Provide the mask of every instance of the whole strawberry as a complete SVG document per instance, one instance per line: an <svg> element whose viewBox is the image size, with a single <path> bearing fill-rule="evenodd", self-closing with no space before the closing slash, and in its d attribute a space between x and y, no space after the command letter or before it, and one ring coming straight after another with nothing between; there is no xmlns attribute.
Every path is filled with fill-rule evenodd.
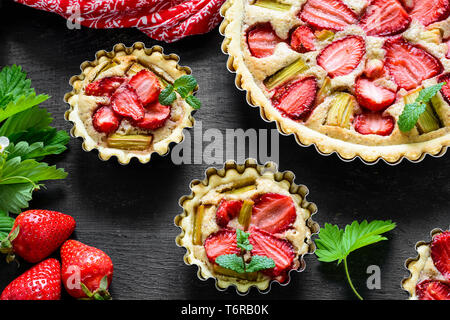
<svg viewBox="0 0 450 320"><path fill-rule="evenodd" d="M25 260L31 263L36 263L46 258L60 246L74 231L76 224L74 219L70 216L58 212L45 210L30 210L20 214L16 219L12 230L7 238L3 240L0 246L0 252L8 254L7 261L13 261L15 254L21 257Z"/></svg>
<svg viewBox="0 0 450 320"><path fill-rule="evenodd" d="M107 289L111 283L113 275L113 265L110 257L102 251L94 247L86 245L78 241L72 240L68 240L62 245L61 249L62 271L61 269L62 280L67 292L72 296L76 298L103 300L112 299Z"/></svg>
<svg viewBox="0 0 450 320"><path fill-rule="evenodd" d="M30 269L11 282L4 290L0 296L0 300L59 300L61 296L61 288L60 263L55 259L51 258L41 262Z"/></svg>

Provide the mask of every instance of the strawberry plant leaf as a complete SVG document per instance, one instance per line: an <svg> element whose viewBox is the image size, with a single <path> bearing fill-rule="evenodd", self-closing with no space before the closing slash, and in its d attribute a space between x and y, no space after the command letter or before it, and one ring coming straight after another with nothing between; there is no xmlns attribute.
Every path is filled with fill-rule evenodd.
<svg viewBox="0 0 450 320"><path fill-rule="evenodd" d="M27 79L27 74L23 72L20 66L13 65L10 67L4 67L0 72L0 109L4 107L11 102L22 96L28 96L34 93L34 89L30 88L31 84L31 80Z"/></svg>
<svg viewBox="0 0 450 320"><path fill-rule="evenodd" d="M22 208L28 207L28 203L32 198L32 192L34 189L34 185L30 183L19 183L21 184L0 185L0 210L17 214L20 213Z"/></svg>
<svg viewBox="0 0 450 320"><path fill-rule="evenodd" d="M38 95L37 97L34 92L27 96L22 96L15 101L11 101L2 109L0 109L0 122L1 122L10 117L33 107L47 100L50 97L46 95Z"/></svg>
<svg viewBox="0 0 450 320"><path fill-rule="evenodd" d="M316 254L321 262L330 262L337 261L339 265L343 260L348 282L356 296L362 300L362 298L354 287L348 272L347 258L350 253L360 248L386 240L388 239L381 234L393 230L397 225L390 220L384 221L376 220L369 223L366 220L361 223L356 221L342 229L335 225L327 224L319 231L319 237L315 242L317 246Z"/></svg>

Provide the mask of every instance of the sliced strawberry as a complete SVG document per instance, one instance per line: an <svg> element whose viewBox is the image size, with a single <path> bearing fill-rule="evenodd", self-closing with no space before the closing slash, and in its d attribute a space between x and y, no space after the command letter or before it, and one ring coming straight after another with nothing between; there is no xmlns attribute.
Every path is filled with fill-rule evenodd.
<svg viewBox="0 0 450 320"><path fill-rule="evenodd" d="M441 75L438 80L439 83L445 82L447 84L441 89L441 93L445 100L449 103L450 103L450 73L442 75Z"/></svg>
<svg viewBox="0 0 450 320"><path fill-rule="evenodd" d="M360 22L360 25L368 36L387 36L396 34L405 31L409 26L411 22L411 19L406 11L400 3L396 0L373 0L367 9Z"/></svg>
<svg viewBox="0 0 450 320"><path fill-rule="evenodd" d="M293 262L295 257L295 253L292 245L289 241L281 239L269 233L257 228L251 228L250 233L249 240L253 247L252 252L251 250L252 255L266 256L274 260L276 267L272 270L268 270L264 272L276 277L282 275L282 283L286 278L287 273L293 266Z"/></svg>
<svg viewBox="0 0 450 320"><path fill-rule="evenodd" d="M144 109L140 100L136 92L133 88L128 85L124 84L116 90L111 99L111 104L114 111L118 114L125 117L129 117L136 121L140 120L144 118Z"/></svg>
<svg viewBox="0 0 450 320"><path fill-rule="evenodd" d="M85 93L88 95L97 96L108 96L112 95L119 86L124 82L125 82L126 78L122 77L107 77L109 78L104 78L100 79L88 84L85 89Z"/></svg>
<svg viewBox="0 0 450 320"><path fill-rule="evenodd" d="M357 15L346 5L340 0L308 0L303 9L300 15L301 19L317 29L330 29L336 31L341 31L347 26L357 22Z"/></svg>
<svg viewBox="0 0 450 320"><path fill-rule="evenodd" d="M386 59L385 64L390 74L399 87L409 90L416 88L425 80L433 77L439 74L444 70L439 60L423 49L418 46L406 42L403 38L398 37L390 39L385 42L384 48L386 51Z"/></svg>
<svg viewBox="0 0 450 320"><path fill-rule="evenodd" d="M282 39L278 37L270 24L265 24L259 25L249 31L247 37L248 46L250 51L252 55L258 58L262 58L270 56L274 53L275 48L278 43L282 42Z"/></svg>
<svg viewBox="0 0 450 320"><path fill-rule="evenodd" d="M412 18L417 20L423 24L423 25L427 26L435 22L440 21L445 19L449 16L450 12L450 4L449 0L414 0L414 6L410 14Z"/></svg>
<svg viewBox="0 0 450 320"><path fill-rule="evenodd" d="M103 106L96 110L93 116L93 125L95 129L99 132L104 133L111 133L117 130L119 126L121 120L119 116L108 106Z"/></svg>
<svg viewBox="0 0 450 320"><path fill-rule="evenodd" d="M360 105L372 111L380 111L385 109L389 106L393 104L396 98L396 92L390 90L386 88L380 86L376 84L372 81L364 78L361 78L356 81L355 91L358 102Z"/></svg>
<svg viewBox="0 0 450 320"><path fill-rule="evenodd" d="M391 134L395 126L395 122L393 118L389 116L384 118L380 113L364 113L357 116L354 121L354 127L357 132L361 134L366 135L373 134L383 136L387 136Z"/></svg>
<svg viewBox="0 0 450 320"><path fill-rule="evenodd" d="M259 228L270 233L277 233L285 231L292 226L296 219L296 212L294 203L291 197L279 194L271 193L266 193L259 197L255 202L252 212L251 224Z"/></svg>
<svg viewBox="0 0 450 320"><path fill-rule="evenodd" d="M242 206L242 201L230 200L221 200L217 209L216 214L216 221L218 225L222 227L226 227L228 225L229 221L233 219L238 216Z"/></svg>
<svg viewBox="0 0 450 320"><path fill-rule="evenodd" d="M143 69L139 72L130 79L129 85L134 88L141 101L144 106L158 99L161 90L161 86L159 80L156 75L148 70Z"/></svg>
<svg viewBox="0 0 450 320"><path fill-rule="evenodd" d="M324 48L317 58L317 62L324 70L328 72L329 76L333 78L337 76L342 76L351 73L360 63L366 52L365 43L364 39L359 36L349 36L347 37L336 41Z"/></svg>
<svg viewBox="0 0 450 320"><path fill-rule="evenodd" d="M375 79L380 77L383 76L384 72L384 63L382 60L378 59L371 59L366 62L366 65L364 70L364 74L367 78L371 79Z"/></svg>
<svg viewBox="0 0 450 320"><path fill-rule="evenodd" d="M292 48L296 51L300 53L303 53L315 50L315 43L314 45L315 36L312 30L307 26L303 25L304 26L300 26L292 33L291 38L290 44Z"/></svg>
<svg viewBox="0 0 450 320"><path fill-rule="evenodd" d="M304 120L309 116L313 109L317 91L317 83L316 79L312 77L308 77L294 81L276 89L275 93L272 99L273 105L290 118L294 120Z"/></svg>
<svg viewBox="0 0 450 320"><path fill-rule="evenodd" d="M400 2L403 6L408 12L412 10L414 7L414 1L416 0L400 0Z"/></svg>
<svg viewBox="0 0 450 320"><path fill-rule="evenodd" d="M431 244L431 256L435 266L447 280L450 280L450 231L446 231L434 237L434 238Z"/></svg>
<svg viewBox="0 0 450 320"><path fill-rule="evenodd" d="M450 300L450 286L443 282L436 280L425 280L416 285L416 294L419 300Z"/></svg>
<svg viewBox="0 0 450 320"><path fill-rule="evenodd" d="M239 248L237 247L236 238L236 232L231 230L226 229L222 229L222 230L210 235L205 241L204 245L207 257L211 263L215 263L215 259L219 256L229 254L236 254L240 252Z"/></svg>
<svg viewBox="0 0 450 320"><path fill-rule="evenodd" d="M145 109L145 113L143 118L138 121L133 122L137 127L148 130L155 130L163 126L170 115L171 110L170 106L166 106L162 105L157 101L152 104L148 105Z"/></svg>

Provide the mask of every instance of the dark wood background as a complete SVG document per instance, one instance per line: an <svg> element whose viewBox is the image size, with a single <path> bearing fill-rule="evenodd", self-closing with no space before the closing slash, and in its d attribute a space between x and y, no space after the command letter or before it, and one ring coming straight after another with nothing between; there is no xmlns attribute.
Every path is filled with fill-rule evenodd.
<svg viewBox="0 0 450 320"><path fill-rule="evenodd" d="M172 224L174 217L181 212L177 199L189 192L189 181L203 177L207 165L174 165L169 157L154 157L147 166L134 162L127 166L120 166L115 159L105 162L99 160L96 152L82 152L80 139L71 139L68 152L48 160L70 172L66 180L47 183L47 189L36 193L30 207L57 210L74 216L78 224L73 238L102 249L110 255L114 263L115 271L111 291L115 299L228 299L238 297L233 288L223 292L216 291L213 279L205 282L198 280L195 266L186 266L183 262L184 249L175 246L175 238L180 230ZM280 136L280 170L293 170L297 177L296 182L307 185L310 190L309 200L318 204L319 211L315 218L322 226L326 221L342 226L355 220L391 219L398 223L398 228L389 234L389 240L352 254L349 259L349 267L355 284L363 296L370 299L404 299L408 296L400 289L400 282L407 274L403 264L407 258L415 255L414 245L418 240L428 239L430 231L436 227L447 228L449 224L448 200L450 192L448 155L438 159L428 157L419 164L404 162L394 167L381 163L369 167L358 160L347 164L335 156L325 157L319 155L313 147L303 148L297 145L293 137ZM64 19L56 15L39 11L5 0L0 1L0 66L19 64L27 71L38 93L49 93L52 97L44 106L54 114L56 128L69 130L72 126L62 118L68 106L63 101L63 95L71 89L68 83L70 76L80 73L79 65L86 60L92 60L96 51L102 49L111 50L115 43L130 45L136 41L142 41L149 47L155 44L163 45L167 53L178 53L182 64L190 66L199 81L200 89L198 96L203 102L203 108L194 116L203 122L203 129L217 128L223 131L227 128L274 128L274 124L269 124L260 119L259 110L248 107L244 94L234 87L234 76L226 70L226 57L220 50L222 37L217 30L205 35L188 38L173 44L163 44L150 39L137 30L95 30L84 28L80 30L69 30ZM302 273L292 273L291 282L286 288L275 284L269 294L263 296L254 290L244 299L354 299L353 295L347 284L342 266L319 263L314 255L306 256L307 270ZM19 269L0 260L0 290L30 266L24 263ZM373 264L381 266L382 290L366 290L366 267Z"/></svg>

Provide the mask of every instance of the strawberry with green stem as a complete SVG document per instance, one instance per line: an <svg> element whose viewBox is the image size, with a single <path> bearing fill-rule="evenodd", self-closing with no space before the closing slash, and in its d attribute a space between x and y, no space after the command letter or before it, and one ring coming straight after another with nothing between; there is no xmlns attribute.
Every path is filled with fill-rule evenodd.
<svg viewBox="0 0 450 320"><path fill-rule="evenodd" d="M113 264L110 257L101 250L91 246L86 245L76 240L68 240L61 246L61 253L62 267L61 272L62 280L67 292L72 296L79 299L106 300L110 300L111 296L108 290L112 280L113 274Z"/></svg>
<svg viewBox="0 0 450 320"><path fill-rule="evenodd" d="M340 229L337 225L325 224L325 227L320 230L319 237L315 242L317 246L316 254L320 262L332 262L337 261L339 265L343 260L346 276L349 284L352 290L359 299L363 300L362 296L358 293L350 277L348 269L347 258L350 253L360 248L386 240L388 239L381 235L396 228L396 224L389 220L385 221L376 220L369 223L366 220L361 223L354 221L351 225L347 225L344 229Z"/></svg>

